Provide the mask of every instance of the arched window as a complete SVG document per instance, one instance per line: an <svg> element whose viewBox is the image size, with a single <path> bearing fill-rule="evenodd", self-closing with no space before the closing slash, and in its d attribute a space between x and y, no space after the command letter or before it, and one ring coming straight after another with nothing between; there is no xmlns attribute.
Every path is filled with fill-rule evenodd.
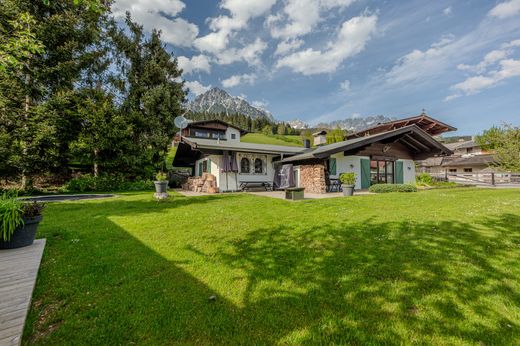
<svg viewBox="0 0 520 346"><path fill-rule="evenodd" d="M255 173L263 173L263 164L262 159L258 158L256 158L254 162L255 169Z"/></svg>
<svg viewBox="0 0 520 346"><path fill-rule="evenodd" d="M244 158L241 159L240 164L240 172L243 173L250 173L250 163L249 159L244 157Z"/></svg>

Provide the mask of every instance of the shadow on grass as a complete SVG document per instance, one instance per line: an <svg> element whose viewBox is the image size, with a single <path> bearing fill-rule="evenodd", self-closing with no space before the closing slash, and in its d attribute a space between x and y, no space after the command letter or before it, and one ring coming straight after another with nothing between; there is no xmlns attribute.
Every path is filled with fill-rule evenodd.
<svg viewBox="0 0 520 346"><path fill-rule="evenodd" d="M519 276L520 257L512 254L520 245L520 216L505 213L499 217L485 218L472 224L454 221L414 223L407 222L379 223L370 220L360 223L325 224L304 232L296 232L290 228L258 229L239 239L223 242L217 256L206 255L194 245L187 245L194 255L214 264L242 271L248 281L240 307L221 296L205 283L184 271L178 263L167 260L106 218L92 219L92 227L107 228L105 233L83 233L80 242L64 231L56 238L52 227L44 228L43 235L49 238L26 328L24 343L61 344L232 344L307 344L352 343L356 344L453 343L513 344L519 336L519 322L507 311L519 312L520 295L514 288ZM177 199L170 203L114 201L92 205L92 213L101 212L111 215L152 212L198 203L210 203L219 197L206 196L201 198Z"/></svg>

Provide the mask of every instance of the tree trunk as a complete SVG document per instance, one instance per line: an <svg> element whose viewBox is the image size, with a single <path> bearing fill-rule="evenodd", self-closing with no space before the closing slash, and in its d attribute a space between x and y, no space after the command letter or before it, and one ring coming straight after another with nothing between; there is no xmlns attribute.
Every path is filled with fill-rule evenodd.
<svg viewBox="0 0 520 346"><path fill-rule="evenodd" d="M29 117L30 102L29 87L31 78L27 72L25 80L26 84L26 92L24 104L24 136L28 136L28 124L27 124ZM22 161L21 184L21 189L24 190L27 188L27 172L26 168L27 160L27 143L23 137L21 143L23 148L22 151Z"/></svg>
<svg viewBox="0 0 520 346"><path fill-rule="evenodd" d="M93 172L95 177L98 177L99 175L98 157L98 153L99 153L97 149L94 149L94 153L93 168Z"/></svg>

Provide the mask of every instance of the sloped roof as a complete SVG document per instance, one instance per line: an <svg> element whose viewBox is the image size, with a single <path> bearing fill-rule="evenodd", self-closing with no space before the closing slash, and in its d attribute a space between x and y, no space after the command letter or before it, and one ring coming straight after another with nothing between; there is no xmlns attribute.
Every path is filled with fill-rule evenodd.
<svg viewBox="0 0 520 346"><path fill-rule="evenodd" d="M286 146L262 144L251 143L236 141L218 141L213 139L193 138L184 138L183 136L182 141L190 145L194 149L207 149L226 150L242 152L270 153L275 154L296 154L301 153L308 149L301 147Z"/></svg>
<svg viewBox="0 0 520 346"><path fill-rule="evenodd" d="M228 123L222 120L216 119L211 120L193 121L192 121L188 123L187 127L198 126L204 126L204 127L211 124L212 123L217 123L225 126L237 129L241 134L242 135L247 134L245 133L249 132L236 126Z"/></svg>
<svg viewBox="0 0 520 346"><path fill-rule="evenodd" d="M482 165L489 165L494 163L495 161L493 155L475 155L475 156L456 158L452 160L443 162L441 166L457 166Z"/></svg>
<svg viewBox="0 0 520 346"><path fill-rule="evenodd" d="M453 152L434 139L427 133L414 124L397 129L363 137L349 139L344 141L321 146L313 150L281 160L281 162L291 162L324 158L336 153L346 151L362 148L367 146L373 143L390 139L394 139L400 142L406 146L412 151L416 153L431 153L432 155L451 155Z"/></svg>
<svg viewBox="0 0 520 346"><path fill-rule="evenodd" d="M445 132L458 130L456 128L433 118L423 112L419 115L384 123L381 123L369 128L361 130L353 134L348 135L347 138L352 138L366 136L384 132L411 125L416 125L431 136L435 136Z"/></svg>

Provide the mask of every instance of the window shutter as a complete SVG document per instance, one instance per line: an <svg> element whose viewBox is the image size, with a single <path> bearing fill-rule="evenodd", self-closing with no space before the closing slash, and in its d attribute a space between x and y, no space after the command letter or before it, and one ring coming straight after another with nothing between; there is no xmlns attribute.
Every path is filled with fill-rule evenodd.
<svg viewBox="0 0 520 346"><path fill-rule="evenodd" d="M199 162L198 167L198 176L202 176L202 172L203 166L202 162L203 161Z"/></svg>
<svg viewBox="0 0 520 346"><path fill-rule="evenodd" d="M207 162L207 172L210 173L211 173L211 159L208 159Z"/></svg>
<svg viewBox="0 0 520 346"><path fill-rule="evenodd" d="M335 175L337 174L336 165L336 158L330 158L329 161L329 174L331 175Z"/></svg>
<svg viewBox="0 0 520 346"><path fill-rule="evenodd" d="M402 184L404 183L404 179L403 162L401 161L396 161L396 183L398 184Z"/></svg>
<svg viewBox="0 0 520 346"><path fill-rule="evenodd" d="M365 189L370 187L370 160L368 159L360 159L361 167L361 185L362 189Z"/></svg>

